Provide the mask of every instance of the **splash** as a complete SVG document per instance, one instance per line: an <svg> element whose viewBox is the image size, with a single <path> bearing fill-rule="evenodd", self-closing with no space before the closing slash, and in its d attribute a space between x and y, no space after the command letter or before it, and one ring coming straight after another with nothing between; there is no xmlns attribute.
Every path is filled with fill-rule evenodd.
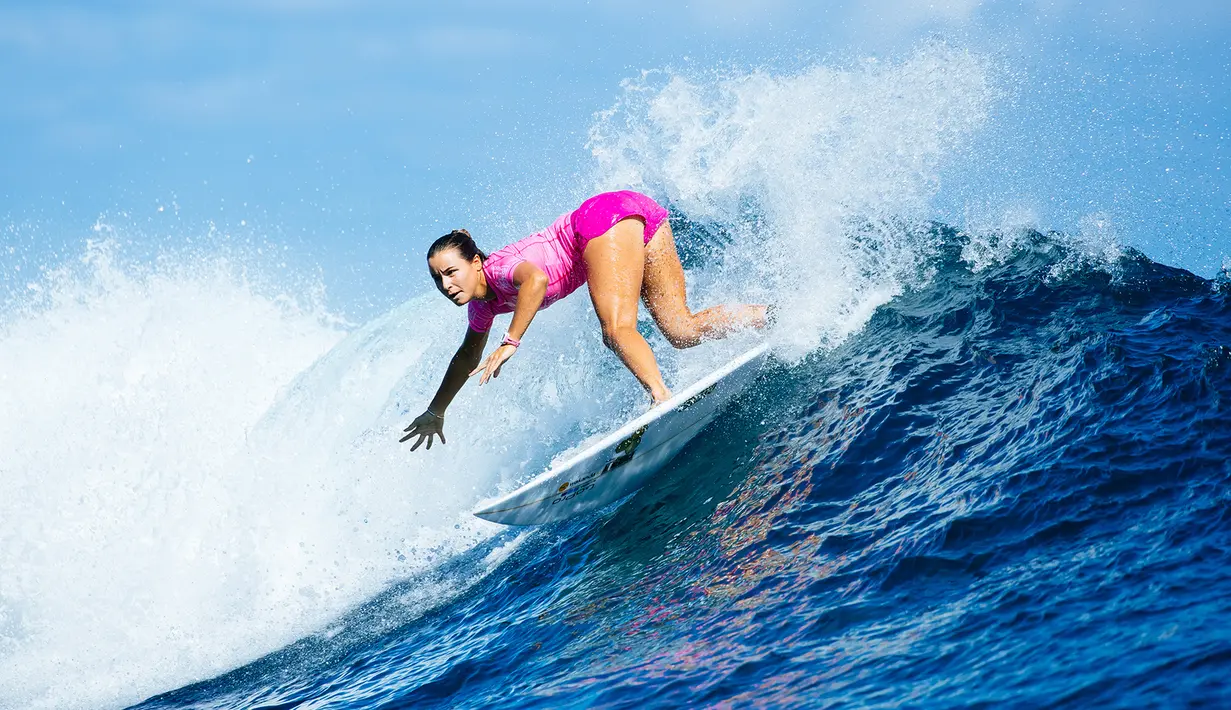
<svg viewBox="0 0 1231 710"><path fill-rule="evenodd" d="M241 650L253 632L238 633L223 642L213 628L251 624L250 608L269 602L257 598L279 582L253 561L254 510L242 500L254 484L232 463L251 429L287 383L344 335L338 323L309 298L258 294L235 265L222 258L172 265L127 268L118 262L115 242L90 243L81 259L26 285L31 297L6 314L0 334L0 437L5 444L0 514L0 707L64 707L135 700L160 685L150 679L191 679Z"/></svg>
<svg viewBox="0 0 1231 710"><path fill-rule="evenodd" d="M644 404L633 380L603 346L589 305L578 298L539 315L534 333L499 379L481 388L466 387L449 410L450 445L410 454L397 440L402 426L428 402L465 327L465 315L431 292L360 326L349 325L325 309L319 289L290 292L262 284L242 258L182 255L144 263L124 263L114 240L89 245L82 257L27 284L28 296L4 314L0 330L0 441L6 442L0 496L0 708L118 706L221 673L322 630L383 591L472 549L504 529L468 515L475 501L542 469L556 450L607 428ZM444 579L392 613L414 617L482 578L487 568ZM691 368L728 357L710 347Z"/></svg>
<svg viewBox="0 0 1231 710"><path fill-rule="evenodd" d="M723 295L732 300L768 300L781 305L786 326L778 331L779 355L795 357L835 345L861 327L874 309L919 280L930 246L926 225L945 163L961 151L986 120L997 95L988 66L975 55L943 44L930 44L900 62L865 61L844 69L821 65L788 76L756 71L702 81L664 72L649 72L625 83L621 101L596 119L589 144L598 163L598 186L637 185L665 198L693 219L730 226L733 238L721 261ZM707 289L706 276L697 285Z"/></svg>
<svg viewBox="0 0 1231 710"><path fill-rule="evenodd" d="M318 288L286 291L263 285L244 261L216 255L181 255L144 263L124 263L114 240L89 244L83 256L26 285L30 295L6 314L0 332L0 440L5 443L0 507L0 708L122 706L164 690L216 675L315 632L391 584L493 533L462 517L474 492L466 480L440 478L441 456L407 460L394 432L399 412L389 393L419 358L430 361L432 322L413 302L361 328L349 326L327 310Z"/></svg>
<svg viewBox="0 0 1231 710"><path fill-rule="evenodd" d="M467 514L474 502L541 470L558 451L607 429L647 405L633 379L604 348L587 299L567 299L535 317L534 332L499 378L483 388L466 387L448 411L449 445L410 454L396 443L399 429L428 402L465 328L464 315L434 294L418 297L358 327L331 316L318 291L258 283L243 260L187 255L141 264L121 263L113 247L94 245L79 262L32 282L0 317L0 438L5 444L0 499L0 707L91 707L120 705L231 669L330 625L383 590L499 534ZM596 119L589 144L596 158L598 187L638 185L730 236L709 265L689 272L689 298L698 304L741 300L779 303L785 327L775 335L786 358L831 347L861 327L876 307L926 276L929 205L944 164L985 121L995 94L980 60L944 45L929 45L901 62L813 68L790 76L756 72L702 81L656 72L626 83L622 101ZM650 332L669 385L687 384L751 343L746 338L706 344L680 357ZM412 596L418 614L474 578Z"/></svg>

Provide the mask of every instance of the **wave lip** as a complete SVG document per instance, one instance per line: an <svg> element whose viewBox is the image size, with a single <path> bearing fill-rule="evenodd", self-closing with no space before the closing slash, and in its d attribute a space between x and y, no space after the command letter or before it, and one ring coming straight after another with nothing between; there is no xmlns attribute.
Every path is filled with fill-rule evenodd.
<svg viewBox="0 0 1231 710"><path fill-rule="evenodd" d="M824 698L861 705L890 695L946 703L1105 701L1126 688L1162 700L1156 671L1194 700L1206 699L1226 644L1210 632L1227 622L1220 601L1228 443L1221 394L1228 384L1226 280L1208 282L1126 250L1098 213L1073 237L1022 229L964 234L929 220L942 169L985 124L998 96L985 61L938 42L896 62L702 79L656 73L628 83L622 101L598 119L591 137L598 188L640 186L673 205L694 301L775 301L783 314L772 341L782 366L690 448L659 483L601 518L563 525L512 543L465 515L474 499L517 484L563 447L609 428L639 406L638 393L603 347L582 298L537 316L534 337L496 386L461 396L449 414L483 440L410 458L392 443L396 425L429 397L452 347L436 340L464 322L431 297L415 299L361 326L344 325L294 288L271 294L248 283L236 265L204 258L135 269L90 250L86 269L51 277L34 307L5 312L0 339L0 439L18 442L0 494L0 705L72 707L122 703L276 653L226 676L152 699L147 706L336 700L511 705L655 700L680 704ZM728 359L732 342L662 357L667 376L684 382ZM1121 661L1135 678L1107 671Z"/></svg>
<svg viewBox="0 0 1231 710"><path fill-rule="evenodd" d="M635 185L665 199L695 223L721 225L729 238L693 279L703 292L721 287L725 299L779 303L792 325L776 333L778 355L795 359L839 343L860 329L875 308L920 280L919 268L934 246L927 241L933 200L939 188L943 166L967 149L1001 96L989 64L975 55L942 43L929 43L899 61L866 61L846 68L818 64L788 76L756 71L701 78L656 71L626 82L620 100L593 124L588 145L596 158L596 189Z"/></svg>
<svg viewBox="0 0 1231 710"><path fill-rule="evenodd" d="M905 291L874 312L864 328L831 351L773 369L646 488L614 511L531 534L473 587L424 616L287 676L271 668L151 699L146 708L261 700L504 707L654 703L687 706L730 703L877 705L890 696L930 705L1109 703L1129 697L1148 703L1214 704L1224 694L1226 553L1230 441L1222 395L1231 379L1222 343L1231 341L1231 289L1125 250L1115 262L1085 259L1081 240L1029 231L1016 236L1014 248L976 267L962 258L973 237L937 224L928 283Z"/></svg>

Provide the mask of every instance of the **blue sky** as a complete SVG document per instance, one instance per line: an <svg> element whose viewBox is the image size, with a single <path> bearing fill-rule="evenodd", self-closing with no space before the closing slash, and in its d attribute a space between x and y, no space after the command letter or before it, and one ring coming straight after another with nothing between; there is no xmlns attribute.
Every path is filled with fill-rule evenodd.
<svg viewBox="0 0 1231 710"><path fill-rule="evenodd" d="M1160 259L1210 276L1231 252L1228 141L1231 136L1231 7L1224 2L1035 1L981 3L973 0L822 2L708 0L684 3L627 0L411 3L376 0L288 0L64 3L7 1L0 9L0 217L7 222L8 259L34 266L70 256L100 216L119 226L135 252L201 235L212 222L220 233L287 246L303 266L318 268L331 291L348 308L385 307L427 287L406 279L424 244L443 230L463 223L542 223L565 209L582 184L591 159L584 144L595 115L617 100L621 80L656 67L700 75L751 68L790 73L812 63L895 56L935 36L996 59L1010 94L979 141L979 165L967 166L937 200L938 216L958 221L970 203L1026 201L1039 209L1040 226L1073 230L1081 216L1100 209L1115 216L1124 240ZM526 192L544 196L530 212L517 208Z"/></svg>

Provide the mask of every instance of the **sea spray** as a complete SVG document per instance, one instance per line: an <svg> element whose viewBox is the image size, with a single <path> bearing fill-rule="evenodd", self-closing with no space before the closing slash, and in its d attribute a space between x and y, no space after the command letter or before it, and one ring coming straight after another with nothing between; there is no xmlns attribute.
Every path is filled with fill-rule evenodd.
<svg viewBox="0 0 1231 710"><path fill-rule="evenodd" d="M566 447L609 428L648 404L632 377L602 345L592 307L582 295L540 313L514 360L484 388L466 387L446 415L447 444L412 453L396 442L402 427L425 407L465 329L465 314L431 292L424 272L422 294L361 326L344 325L295 289L255 288L243 276L248 264L191 254L149 264L122 264L88 255L89 266L41 283L51 298L4 314L0 354L7 376L0 425L6 447L0 554L0 707L111 707L225 671L322 629L382 590L501 533L467 513L475 501L526 480ZM597 118L590 144L597 160L595 188L642 187L691 220L721 227L730 236L712 260L689 271L689 300L694 307L736 301L779 303L785 315L774 336L787 359L839 343L904 286L924 281L933 238L925 223L943 162L985 119L994 95L980 60L944 45L928 45L902 62L867 62L847 69L819 66L785 77L761 71L707 81L657 72L627 84L620 104ZM643 322L671 386L685 385L747 345L744 339L705 344L680 356ZM436 592L420 598L417 614L448 596ZM474 582L444 579L441 590Z"/></svg>
<svg viewBox="0 0 1231 710"><path fill-rule="evenodd" d="M933 250L928 222L945 161L962 149L985 122L998 94L989 66L974 54L940 43L931 43L900 61L867 60L845 68L819 64L788 76L759 71L698 78L667 72L649 72L625 83L620 101L597 117L588 143L596 158L598 186L636 185L661 196L694 220L726 225L733 233L713 288L725 299L778 302L786 327L776 333L779 356L794 358L836 344L860 327L876 307L927 276L922 267Z"/></svg>
<svg viewBox="0 0 1231 710"><path fill-rule="evenodd" d="M414 452L398 441L404 426L427 405L465 329L465 313L429 290L359 327L347 324L322 306L318 292L280 292L235 257L183 253L146 262L127 262L115 240L89 244L80 258L52 268L29 289L33 295L7 313L0 339L0 439L6 446L0 503L0 707L112 707L225 671L321 630L394 583L421 573L504 530L469 515L475 501L517 484L545 466L559 449L606 429L647 404L634 379L603 346L592 311L583 299L573 299L539 315L532 336L498 378L482 388L466 386L447 413L447 443ZM399 612L412 617L476 580L472 569ZM729 343L702 348L680 376L724 359Z"/></svg>
<svg viewBox="0 0 1231 710"><path fill-rule="evenodd" d="M236 498L245 492L227 464L243 448L246 434L290 379L343 336L335 320L315 305L284 294L257 294L233 263L221 258L157 267L122 266L114 242L91 243L81 258L53 269L29 287L34 296L5 315L0 342L0 436L4 449L0 504L0 610L5 660L0 675L0 707L61 706L133 700L158 687L149 681L188 680L244 649L246 635L229 638L208 628L243 620L244 594L235 594L251 526Z"/></svg>

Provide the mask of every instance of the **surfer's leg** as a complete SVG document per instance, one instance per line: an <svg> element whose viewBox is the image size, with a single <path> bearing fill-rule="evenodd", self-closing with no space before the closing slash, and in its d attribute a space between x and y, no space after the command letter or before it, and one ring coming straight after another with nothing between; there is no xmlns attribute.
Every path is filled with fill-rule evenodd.
<svg viewBox="0 0 1231 710"><path fill-rule="evenodd" d="M675 348L693 347L704 340L721 338L732 332L750 327L763 328L766 324L766 306L759 305L716 306L694 313L687 306L684 272L674 242L670 225L664 221L646 247L645 265L641 288L646 304L659 329Z"/></svg>
<svg viewBox="0 0 1231 710"><path fill-rule="evenodd" d="M615 352L651 395L655 402L664 401L670 397L651 349L636 328L638 302L642 284L642 273L645 262L644 222L634 217L620 221L603 235L589 240L584 248L583 257L588 273L588 284L593 304L601 325L604 343Z"/></svg>

